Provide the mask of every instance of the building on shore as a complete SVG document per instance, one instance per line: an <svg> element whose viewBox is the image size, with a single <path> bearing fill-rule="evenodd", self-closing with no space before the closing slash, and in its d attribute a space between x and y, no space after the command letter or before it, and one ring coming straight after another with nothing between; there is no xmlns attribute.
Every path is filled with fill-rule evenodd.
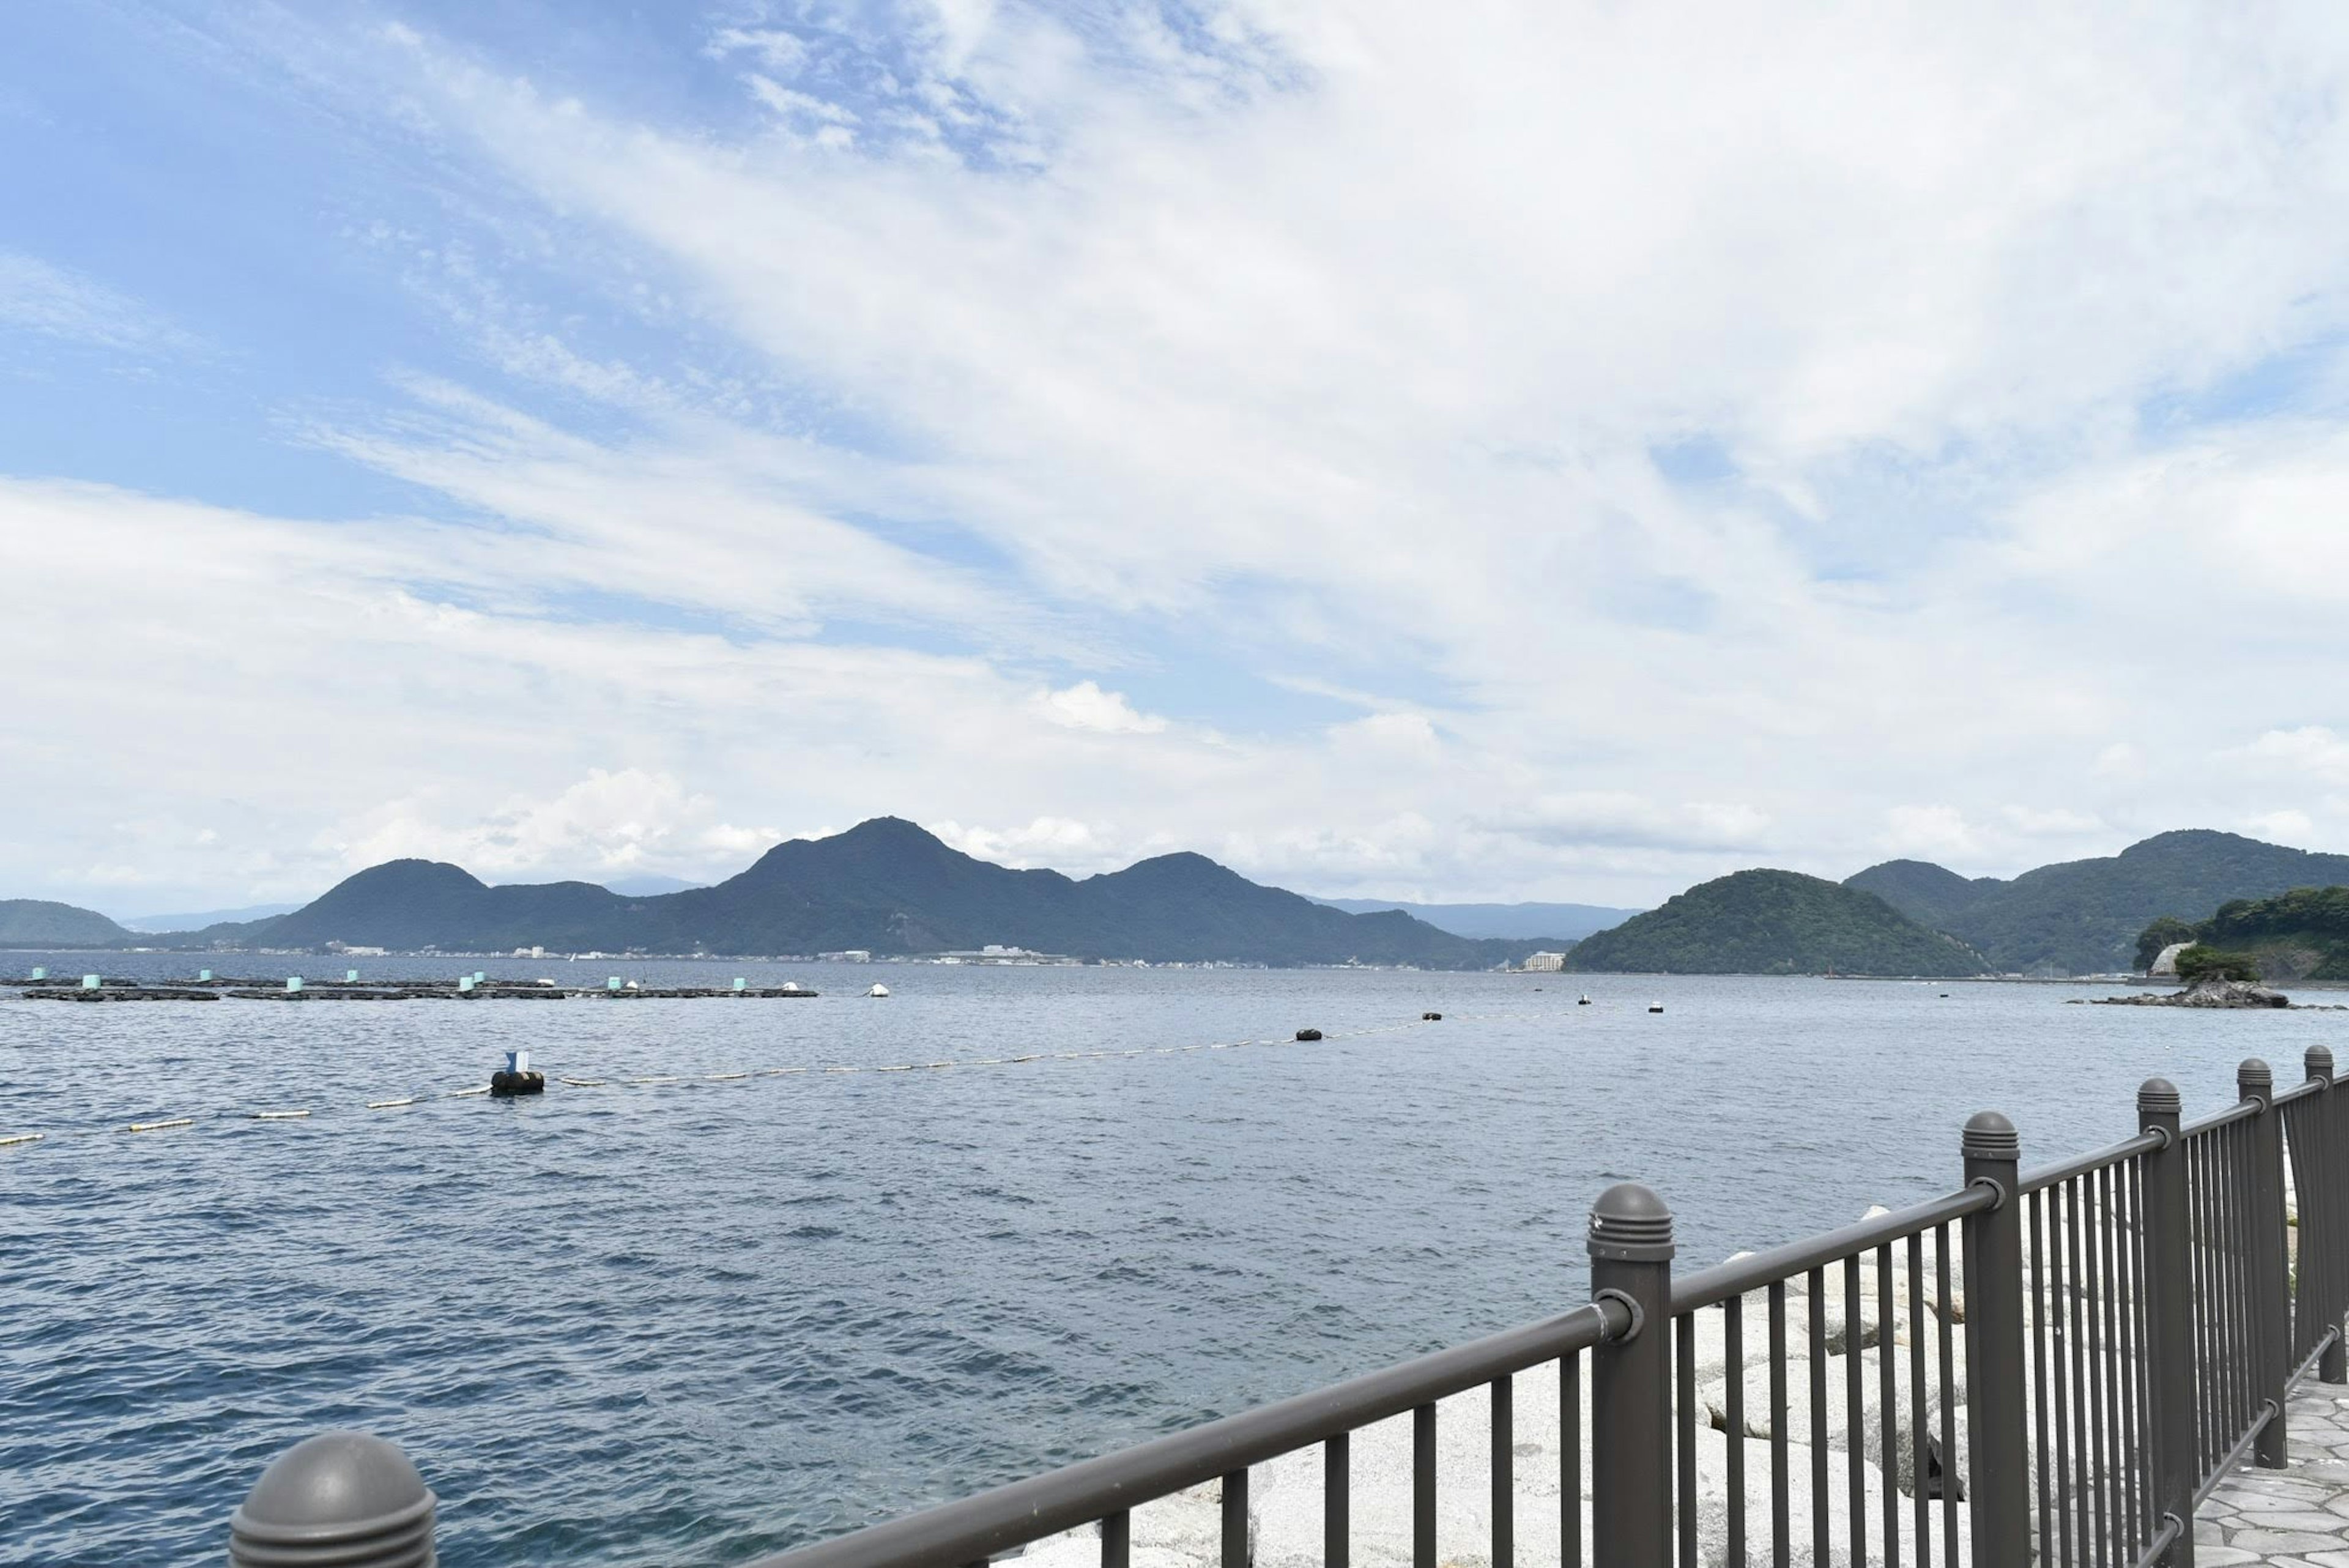
<svg viewBox="0 0 2349 1568"><path fill-rule="evenodd" d="M1558 972L1564 970L1566 956L1563 952L1537 951L1528 956L1522 968L1526 972Z"/></svg>

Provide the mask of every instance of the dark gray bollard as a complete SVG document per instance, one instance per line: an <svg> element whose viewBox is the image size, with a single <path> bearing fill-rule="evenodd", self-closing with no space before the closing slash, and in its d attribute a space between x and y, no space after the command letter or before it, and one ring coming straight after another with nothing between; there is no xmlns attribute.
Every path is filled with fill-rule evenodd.
<svg viewBox="0 0 2349 1568"><path fill-rule="evenodd" d="M291 1568L331 1564L337 1568L434 1568L434 1496L398 1447L371 1436L350 1432L327 1432L300 1442L271 1464L231 1518L229 1558L232 1568Z"/></svg>
<svg viewBox="0 0 2349 1568"><path fill-rule="evenodd" d="M1671 1214L1655 1191L1627 1181L1600 1193L1590 1212L1588 1241L1594 1300L1615 1300L1629 1309L1633 1322L1629 1334L1594 1348L1591 1375L1594 1560L1604 1568L1667 1563L1671 1559L1672 1515L1670 1419L1671 1262L1675 1251Z"/></svg>
<svg viewBox="0 0 2349 1568"><path fill-rule="evenodd" d="M2147 1290L2147 1365L2151 1439L2149 1511L2157 1526L2168 1526L2176 1532L2166 1563L2175 1568L2194 1568L2196 1552L2192 1524L2199 1476L2195 1333L2189 1284L2193 1268L2186 1153L2181 1137L2181 1097L2172 1082L2158 1077L2146 1080L2137 1093L2139 1128L2162 1137L2161 1146L2145 1156L2143 1188Z"/></svg>
<svg viewBox="0 0 2349 1568"><path fill-rule="evenodd" d="M2344 1230L2331 1216L2331 1205L2341 1202L2344 1185L2334 1175L2344 1169L2345 1152L2340 1147L2342 1115L2329 1099L2320 1106L2323 1131L2312 1140L2315 1148L2302 1153L2303 1188L2301 1193L2299 1276L2304 1282L2302 1296L2335 1331L2319 1357L2318 1380L2330 1384L2349 1383L2349 1345L2345 1345L2341 1317L2342 1282L2349 1260L2338 1256L2335 1240ZM2331 1050L2322 1044L2307 1047L2303 1058L2306 1078L2320 1083L2328 1096L2333 1085L2334 1062Z"/></svg>
<svg viewBox="0 0 2349 1568"><path fill-rule="evenodd" d="M1994 1565L2029 1561L2031 1501L2027 1454L2026 1379L2028 1365L2023 1318L2023 1207L2019 1199L2019 1137L2012 1120L1997 1111L1982 1111L1965 1123L1961 1144L1967 1185L1986 1185L1999 1194L1996 1207L1965 1218L1963 1275L1968 1307L1963 1328L1971 1375L1967 1396L1971 1438L1968 1492L1975 1561Z"/></svg>

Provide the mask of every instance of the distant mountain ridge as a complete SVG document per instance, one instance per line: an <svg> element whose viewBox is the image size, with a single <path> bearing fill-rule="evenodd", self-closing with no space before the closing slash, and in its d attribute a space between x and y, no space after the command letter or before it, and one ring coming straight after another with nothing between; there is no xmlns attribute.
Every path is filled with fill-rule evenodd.
<svg viewBox="0 0 2349 1568"><path fill-rule="evenodd" d="M1353 914L1398 910L1453 934L1473 938L1555 938L1578 940L1622 923L1641 910L1571 903L1423 903L1392 900L1317 898L1313 901Z"/></svg>
<svg viewBox="0 0 2349 1568"><path fill-rule="evenodd" d="M1567 967L1574 971L1658 973L1836 974L1890 976L1971 976L1984 971L1982 958L1959 940L1914 920L1873 894L1800 873L1765 868L1743 871L1698 885L1658 908L1582 940L1568 954Z"/></svg>
<svg viewBox="0 0 2349 1568"><path fill-rule="evenodd" d="M186 945L353 946L485 951L535 946L562 950L798 954L857 950L892 956L968 950L996 943L1084 958L1137 958L1154 961L1410 964L1443 968L1488 968L1522 959L1544 941L1466 940L1398 913L1353 915L1254 882L1197 854L1170 854L1079 881L1052 870L1016 870L964 855L909 821L879 817L830 838L780 843L738 876L709 887L632 898L585 881L489 886L457 866L409 858L363 869L290 915L185 934Z"/></svg>
<svg viewBox="0 0 2349 1568"><path fill-rule="evenodd" d="M132 934L113 920L94 911L48 900L0 899L0 946L36 949L56 948L74 949L119 945L132 940Z"/></svg>
<svg viewBox="0 0 2349 1568"><path fill-rule="evenodd" d="M2045 866L2010 879L1965 878L1929 863L1900 859L1871 867L1846 880L1846 887L1875 894L1911 918L1965 940L2001 971L2081 973L2122 971L2133 967L2136 938L2153 920L2166 914L2190 921L2230 899L2268 898L2297 888L2349 883L2349 856L2308 852L2210 829L2160 833L2109 857Z"/></svg>

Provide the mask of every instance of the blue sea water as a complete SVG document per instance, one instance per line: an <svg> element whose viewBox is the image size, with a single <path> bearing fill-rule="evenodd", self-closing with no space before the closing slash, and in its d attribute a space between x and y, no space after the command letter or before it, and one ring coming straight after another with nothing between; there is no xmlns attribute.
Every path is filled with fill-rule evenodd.
<svg viewBox="0 0 2349 1568"><path fill-rule="evenodd" d="M2066 1005L2067 986L1561 976L520 962L469 966L577 981L800 981L825 993L810 1002L61 1004L0 999L0 1134L47 1132L0 1158L0 1558L26 1565L219 1562L230 1511L276 1453L321 1428L358 1427L401 1443L439 1493L445 1564L732 1563L1578 1304L1587 1204L1615 1179L1645 1179L1671 1203L1688 1265L1807 1233L1957 1184L1959 1125L1985 1106L2014 1116L2030 1165L2127 1137L2136 1084L2157 1072L2178 1081L2193 1115L2230 1099L2236 1061L2257 1053L2290 1079L2312 1043L2349 1056L2343 1013L2199 1013ZM519 1044L551 1077L543 1100L452 1099ZM185 973L184 960L62 956L57 972ZM420 961L374 959L368 974L425 973ZM193 1126L133 1135L127 1123L186 1116Z"/></svg>

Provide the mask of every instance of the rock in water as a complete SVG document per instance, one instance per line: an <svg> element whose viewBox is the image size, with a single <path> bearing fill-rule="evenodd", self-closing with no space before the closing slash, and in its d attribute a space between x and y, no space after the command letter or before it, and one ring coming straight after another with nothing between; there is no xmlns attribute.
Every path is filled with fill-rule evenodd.
<svg viewBox="0 0 2349 1568"><path fill-rule="evenodd" d="M2282 1009L2293 1006L2287 995L2251 981L2231 981L2214 977L2199 980L2185 991L2169 994L2099 998L2095 1002L2106 1005L2173 1006L2209 1009Z"/></svg>

